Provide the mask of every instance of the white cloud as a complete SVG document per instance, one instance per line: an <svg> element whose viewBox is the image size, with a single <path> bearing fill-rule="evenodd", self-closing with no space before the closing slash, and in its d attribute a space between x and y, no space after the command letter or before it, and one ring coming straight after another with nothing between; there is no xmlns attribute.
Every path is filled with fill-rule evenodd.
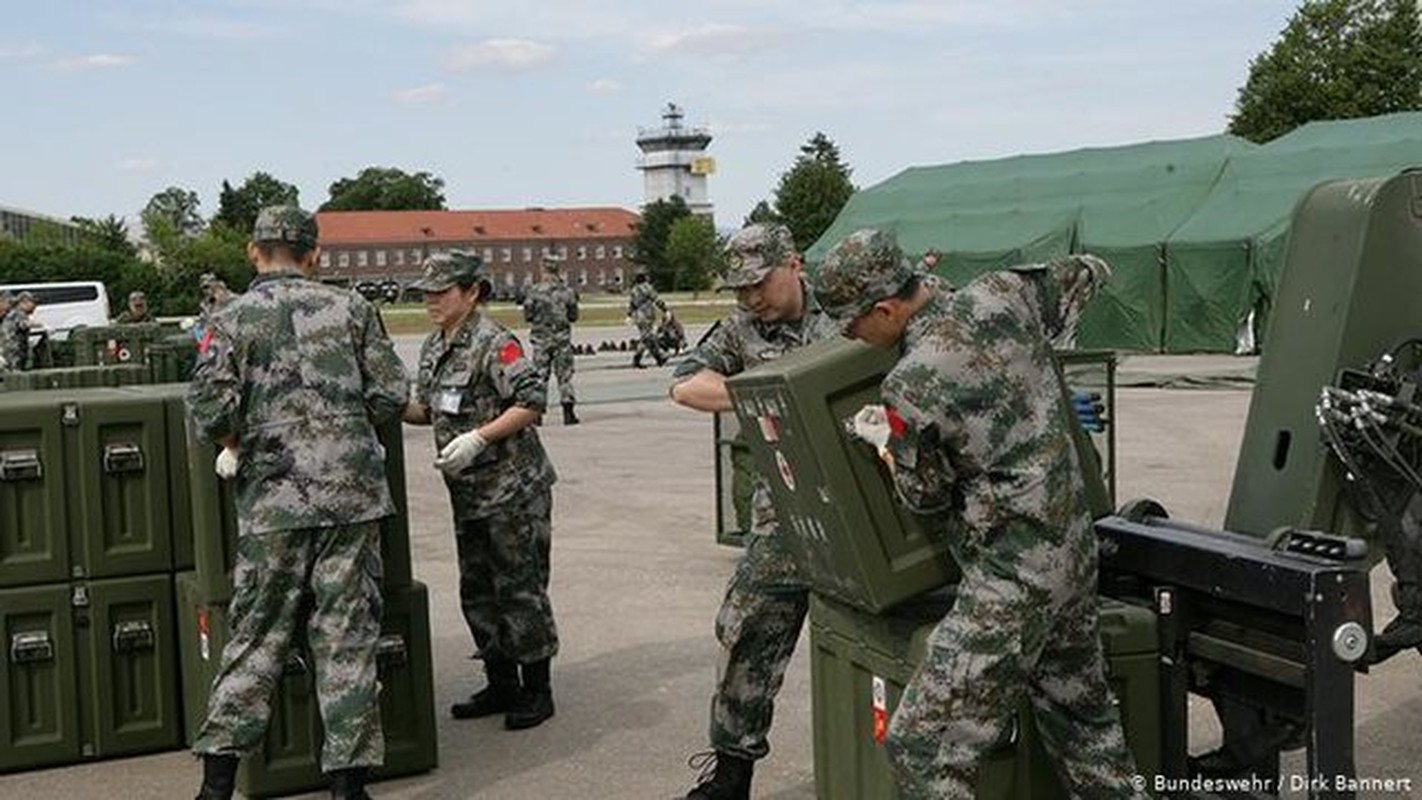
<svg viewBox="0 0 1422 800"><path fill-rule="evenodd" d="M60 71L72 72L121 67L128 66L136 63L136 59L130 56L101 53L60 59L52 63L53 68Z"/></svg>
<svg viewBox="0 0 1422 800"><path fill-rule="evenodd" d="M127 172L135 172L150 171L154 169L159 165L159 161L156 157L148 156L137 156L122 159L114 166L118 171Z"/></svg>
<svg viewBox="0 0 1422 800"><path fill-rule="evenodd" d="M445 58L444 67L451 71L466 71L490 68L507 71L522 71L535 69L550 61L555 53L555 48L547 44L521 39L489 39L478 43L464 46L456 49Z"/></svg>
<svg viewBox="0 0 1422 800"><path fill-rule="evenodd" d="M606 78L599 78L588 84L587 90L595 94L611 94L621 92L625 88L622 84L615 80Z"/></svg>
<svg viewBox="0 0 1422 800"><path fill-rule="evenodd" d="M135 23L134 27L143 30L174 34L198 39L240 41L283 38L285 34L278 27L223 18L196 16L183 16L169 19L158 19Z"/></svg>
<svg viewBox="0 0 1422 800"><path fill-rule="evenodd" d="M0 62L7 61L20 61L33 59L43 54L45 50L42 46L31 43L20 45L0 45Z"/></svg>
<svg viewBox="0 0 1422 800"><path fill-rule="evenodd" d="M393 94L393 99L398 103L415 105L437 103L448 98L448 89L440 83L426 85L396 90Z"/></svg>
<svg viewBox="0 0 1422 800"><path fill-rule="evenodd" d="M780 35L770 30L749 28L741 25L718 23L706 23L693 28L653 33L644 38L644 48L653 53L670 53L700 56L721 56L740 55L764 50L780 39Z"/></svg>

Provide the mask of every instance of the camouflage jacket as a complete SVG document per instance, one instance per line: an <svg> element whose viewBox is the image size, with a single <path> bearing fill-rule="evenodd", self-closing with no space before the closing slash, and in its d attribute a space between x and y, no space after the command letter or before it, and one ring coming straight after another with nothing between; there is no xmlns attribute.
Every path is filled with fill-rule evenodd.
<svg viewBox="0 0 1422 800"><path fill-rule="evenodd" d="M519 406L542 413L546 406L546 390L533 363L527 359L517 338L502 325L476 311L447 339L442 331L433 331L422 344L414 399L428 409L434 429L436 449L442 448L456 436L492 421L510 407ZM475 459L474 464L456 479L445 476L456 518L461 520L490 515L499 504L533 495L553 484L557 477L534 427L529 427L491 445Z"/></svg>
<svg viewBox="0 0 1422 800"><path fill-rule="evenodd" d="M904 340L905 353L883 382L882 393L889 412L895 487L904 503L918 513L935 515L959 530L949 532L949 540L960 560L989 546L1015 553L1045 543L1089 539L1090 521L1083 481L1067 420L1067 403L1056 371L1052 342L1070 334L1081 309L1110 274L1100 259L1074 256L1048 264L990 273L954 292L932 277L927 282L933 297L910 321Z"/></svg>
<svg viewBox="0 0 1422 800"><path fill-rule="evenodd" d="M748 311L741 310L716 323L684 360L677 364L673 373L674 380L684 380L706 368L729 377L775 359L788 352L813 342L839 335L839 327L823 312L806 284L802 281L801 286L806 305L805 313L799 320L764 322ZM752 500L752 531L768 534L775 521L770 487L763 476L755 475Z"/></svg>
<svg viewBox="0 0 1422 800"><path fill-rule="evenodd" d="M666 310L666 304L659 296L654 286L649 282L634 284L629 294L628 303L628 313L635 323L644 323L654 321L656 316L656 309Z"/></svg>
<svg viewBox="0 0 1422 800"><path fill-rule="evenodd" d="M23 370L27 365L28 343L30 325L28 316L20 308L12 308L0 321L0 352L9 370Z"/></svg>
<svg viewBox="0 0 1422 800"><path fill-rule="evenodd" d="M129 324L152 323L157 321L149 311L141 315L137 315L129 310L124 310L115 320L116 324Z"/></svg>
<svg viewBox="0 0 1422 800"><path fill-rule="evenodd" d="M577 292L563 281L539 282L528 289L523 304L524 317L531 327L530 336L534 342L567 339L571 338L571 324L577 321L579 313Z"/></svg>
<svg viewBox="0 0 1422 800"><path fill-rule="evenodd" d="M207 330L211 338L199 358L186 402L198 430L209 439L237 436L241 461L236 481L239 531L241 535L370 521L395 513L385 473L384 453L373 426L401 413L407 398L406 373L372 306L355 293L309 280L294 272L260 274L249 290L214 315Z"/></svg>

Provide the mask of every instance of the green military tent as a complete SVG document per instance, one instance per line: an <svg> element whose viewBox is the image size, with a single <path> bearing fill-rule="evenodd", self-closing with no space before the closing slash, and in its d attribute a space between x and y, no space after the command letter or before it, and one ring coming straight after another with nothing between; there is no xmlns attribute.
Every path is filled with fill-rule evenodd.
<svg viewBox="0 0 1422 800"><path fill-rule="evenodd" d="M1143 351L1233 351L1237 329L1253 308L1266 306L1279 270L1290 210L1303 191L1324 179L1389 174L1422 159L1422 114L1400 114L1363 120L1309 124L1263 147L1227 135L912 168L856 193L807 256L813 265L833 243L854 230L870 226L894 230L906 252L918 255L933 247L945 253L938 271L959 284L985 271L1074 252L1095 252L1113 263L1114 279L1086 311L1079 332L1079 345Z"/></svg>

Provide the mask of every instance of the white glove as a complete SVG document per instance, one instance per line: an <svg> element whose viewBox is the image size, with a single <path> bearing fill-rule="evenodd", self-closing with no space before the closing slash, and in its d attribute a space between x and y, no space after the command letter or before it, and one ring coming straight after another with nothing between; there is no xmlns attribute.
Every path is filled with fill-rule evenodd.
<svg viewBox="0 0 1422 800"><path fill-rule="evenodd" d="M434 464L438 468L450 476L457 475L473 463L474 459L488 446L488 442L475 429L457 436L442 448Z"/></svg>
<svg viewBox="0 0 1422 800"><path fill-rule="evenodd" d="M890 427L884 405L871 404L863 407L854 417L852 423L852 430L856 436L872 445L881 453L886 450L890 436Z"/></svg>
<svg viewBox="0 0 1422 800"><path fill-rule="evenodd" d="M239 453L235 448L224 447L216 457L214 469L219 478L226 479L233 479L237 474L240 462Z"/></svg>

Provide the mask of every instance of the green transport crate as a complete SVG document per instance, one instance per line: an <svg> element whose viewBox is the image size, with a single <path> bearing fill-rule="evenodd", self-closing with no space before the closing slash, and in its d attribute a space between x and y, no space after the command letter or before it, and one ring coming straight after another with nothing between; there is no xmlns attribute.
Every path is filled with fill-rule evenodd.
<svg viewBox="0 0 1422 800"><path fill-rule="evenodd" d="M146 349L145 360L150 374L148 379L153 383L177 383L189 381L196 365L197 351L197 343L188 332L174 334L170 334L149 343Z"/></svg>
<svg viewBox="0 0 1422 800"><path fill-rule="evenodd" d="M190 494L185 400L188 386L180 383L157 383L146 385L123 388L124 394L145 398L160 404L163 408L165 424L166 456L164 463L168 475L169 525L172 535L172 569L176 572L192 570L194 566L193 520Z"/></svg>
<svg viewBox="0 0 1422 800"><path fill-rule="evenodd" d="M57 408L57 395L50 404L36 402L33 393L0 393L0 587L63 581L71 577L68 534L70 502L65 489L64 434Z"/></svg>
<svg viewBox="0 0 1422 800"><path fill-rule="evenodd" d="M744 539L751 527L752 499L755 468L754 458L741 433L739 421L733 413L718 412L712 415L712 428L715 457L716 525L716 541L720 544L736 547L744 547Z"/></svg>
<svg viewBox="0 0 1422 800"><path fill-rule="evenodd" d="M231 572L235 562L237 529L234 501L234 483L217 479L213 467L218 450L216 445L200 441L194 431L188 425L186 451L190 497L195 568L208 596L226 595L231 592ZM381 548L384 573L383 586L388 590L408 586L413 579L410 546L402 427L398 418L378 427L376 432L385 451L386 474L397 513L381 521Z"/></svg>
<svg viewBox="0 0 1422 800"><path fill-rule="evenodd" d="M125 364L142 365L146 363L146 352L149 344L171 335L173 328L157 323L131 323L77 328L71 331L69 338L74 352L74 363L79 366Z"/></svg>
<svg viewBox="0 0 1422 800"><path fill-rule="evenodd" d="M426 772L438 766L437 740L427 588L417 581L403 588L386 591L384 619L379 649L382 724L386 746L385 765L372 773L374 781ZM320 789L326 783L319 766L322 733L310 657L299 648L288 664L273 700L273 713L263 748L243 759L237 785L246 796L263 797ZM193 742L205 715L207 700L227 637L227 597L208 597L195 572L177 575L182 670L188 744Z"/></svg>
<svg viewBox="0 0 1422 800"><path fill-rule="evenodd" d="M894 800L899 797L881 740L906 684L923 657L928 636L951 604L951 589L922 596L886 615L875 616L815 594L810 605L813 741L817 796L822 800ZM1155 615L1150 609L1102 599L1101 624L1110 681L1121 709L1126 736L1140 775L1158 774L1161 748L1159 659ZM1012 738L988 756L980 769L977 796L981 800L1056 800L1066 796L1024 701Z"/></svg>
<svg viewBox="0 0 1422 800"><path fill-rule="evenodd" d="M6 391L32 391L110 387L150 382L148 367L136 364L107 366L87 366L40 369L5 374L4 387Z"/></svg>
<svg viewBox="0 0 1422 800"><path fill-rule="evenodd" d="M0 690L5 700L0 713L0 772L172 749L181 745L176 642L172 576L165 574L0 590L0 626L7 652L0 666Z"/></svg>
<svg viewBox="0 0 1422 800"><path fill-rule="evenodd" d="M960 574L944 542L898 501L886 470L870 447L848 432L847 424L865 404L881 403L880 384L897 359L895 352L841 339L818 342L727 380L737 414L761 473L768 475L780 528L803 575L814 590L877 613L924 592L955 582ZM1093 510L1101 515L1111 511L1096 455L1073 418L1071 428L1083 465Z"/></svg>

